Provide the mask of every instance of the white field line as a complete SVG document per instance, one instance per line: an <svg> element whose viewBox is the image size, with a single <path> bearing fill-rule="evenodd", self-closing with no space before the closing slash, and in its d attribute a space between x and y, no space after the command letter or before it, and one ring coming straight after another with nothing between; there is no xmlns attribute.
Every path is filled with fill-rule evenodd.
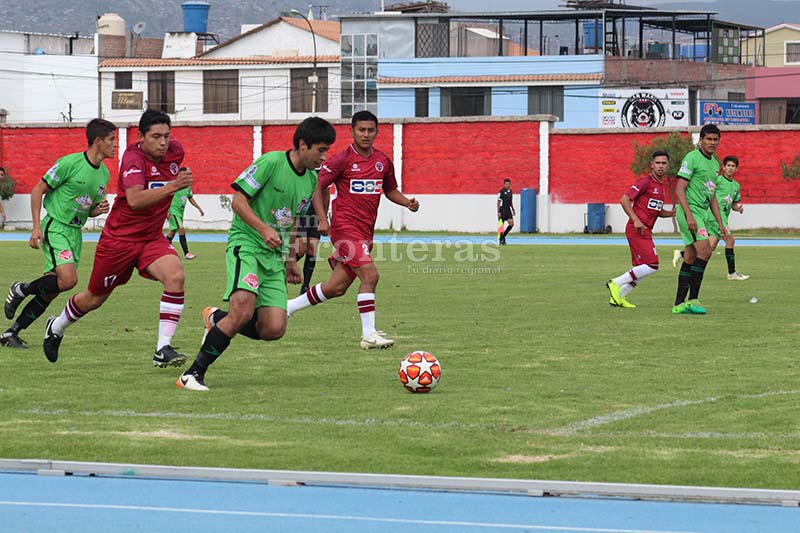
<svg viewBox="0 0 800 533"><path fill-rule="evenodd" d="M787 395L795 395L800 394L800 389L791 391L776 391L760 393L718 397L714 396L696 400L676 400L671 402L649 406L638 406L623 410L604 414L568 424L554 430L553 434L568 435L576 435L583 430L590 430L602 426L625 420L629 420L644 415L663 410L707 404L722 401L734 401L748 399L756 399ZM698 436L704 433L697 433Z"/></svg>
<svg viewBox="0 0 800 533"><path fill-rule="evenodd" d="M422 520L342 515L245 511L219 510L127 505L99 504L61 503L21 501L0 501L0 505L24 507L81 509L120 511L142 511L210 515L275 518L329 520L386 523L413 525L427 525L451 527L465 527L522 530L537 530L588 533L694 533L675 531L604 528L594 528L563 526L551 526L528 524L513 524L457 521L435 520Z"/></svg>

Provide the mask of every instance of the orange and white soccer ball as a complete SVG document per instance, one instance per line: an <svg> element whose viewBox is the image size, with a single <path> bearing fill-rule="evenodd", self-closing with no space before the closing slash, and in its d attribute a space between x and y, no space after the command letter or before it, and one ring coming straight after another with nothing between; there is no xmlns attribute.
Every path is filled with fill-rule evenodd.
<svg viewBox="0 0 800 533"><path fill-rule="evenodd" d="M400 381L406 389L413 393L425 393L430 391L436 387L441 377L441 366L437 358L433 355L424 351L415 351L407 355L401 360L398 372Z"/></svg>

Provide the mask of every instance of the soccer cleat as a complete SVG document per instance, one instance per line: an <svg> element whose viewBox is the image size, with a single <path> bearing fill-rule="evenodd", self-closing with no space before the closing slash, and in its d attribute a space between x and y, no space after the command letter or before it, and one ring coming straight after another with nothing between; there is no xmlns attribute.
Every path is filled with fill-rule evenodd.
<svg viewBox="0 0 800 533"><path fill-rule="evenodd" d="M180 376L176 382L176 386L180 389L184 389L192 391L208 391L209 389L204 382L203 376L196 371L190 372L186 371Z"/></svg>
<svg viewBox="0 0 800 533"><path fill-rule="evenodd" d="M691 312L688 308L688 306L686 302L681 302L683 303L673 306L672 310L672 314L691 314Z"/></svg>
<svg viewBox="0 0 800 533"><path fill-rule="evenodd" d="M672 264L673 268L677 268L682 259L681 251L676 249L673 252Z"/></svg>
<svg viewBox="0 0 800 533"><path fill-rule="evenodd" d="M737 281L743 281L749 279L750 275L745 275L738 272L735 272L727 274L727 278L728 280Z"/></svg>
<svg viewBox="0 0 800 533"><path fill-rule="evenodd" d="M703 315L707 314L706 309L700 304L699 300L695 299L687 302L687 307L690 314L694 314Z"/></svg>
<svg viewBox="0 0 800 533"><path fill-rule="evenodd" d="M187 356L179 353L169 345L165 345L159 350L154 353L153 360L153 365L156 367L165 368L169 366L181 366L186 363Z"/></svg>
<svg viewBox="0 0 800 533"><path fill-rule="evenodd" d="M625 308L636 308L636 305L627 301L625 298L621 297L619 299L619 306Z"/></svg>
<svg viewBox="0 0 800 533"><path fill-rule="evenodd" d="M7 319L12 320L16 313L17 308L26 297L19 295L16 289L23 284L19 282L13 282L10 287L4 305L4 312Z"/></svg>
<svg viewBox="0 0 800 533"><path fill-rule="evenodd" d="M621 307L621 305L617 303L613 297L609 299L609 305L613 307Z"/></svg>
<svg viewBox="0 0 800 533"><path fill-rule="evenodd" d="M394 343L394 340L383 337L380 332L375 331L360 340L360 347L363 349L383 349L391 347Z"/></svg>
<svg viewBox="0 0 800 533"><path fill-rule="evenodd" d="M16 333L7 331L0 336L0 345L5 346L12 348L23 349L27 349L29 348L26 342L17 335Z"/></svg>
<svg viewBox="0 0 800 533"><path fill-rule="evenodd" d="M302 295L306 293L310 288L310 287L306 285L302 285L300 289L300 293L298 294Z"/></svg>
<svg viewBox="0 0 800 533"><path fill-rule="evenodd" d="M185 258L188 260L192 260L196 258L196 255L190 252L188 252L185 254Z"/></svg>
<svg viewBox="0 0 800 533"><path fill-rule="evenodd" d="M499 240L499 244L503 246L507 245L506 238L502 236L501 236Z"/></svg>
<svg viewBox="0 0 800 533"><path fill-rule="evenodd" d="M621 307L626 307L622 303L623 299L620 294L620 286L616 284L613 280L609 280L606 282L606 286L609 291L611 297L610 302L613 305Z"/></svg>
<svg viewBox="0 0 800 533"><path fill-rule="evenodd" d="M54 364L57 360L59 355L59 349L63 336L55 334L52 330L52 325L57 318L52 316L47 319L46 325L45 336L43 343L43 350L48 360Z"/></svg>

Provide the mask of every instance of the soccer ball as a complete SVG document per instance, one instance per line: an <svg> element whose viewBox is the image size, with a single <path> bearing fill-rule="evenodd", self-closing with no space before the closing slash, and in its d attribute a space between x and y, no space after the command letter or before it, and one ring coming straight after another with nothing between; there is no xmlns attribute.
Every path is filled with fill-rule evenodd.
<svg viewBox="0 0 800 533"><path fill-rule="evenodd" d="M424 351L416 351L407 355L401 360L398 372L399 380L407 390L413 393L425 393L430 391L436 387L441 377L441 366L437 358L433 355Z"/></svg>

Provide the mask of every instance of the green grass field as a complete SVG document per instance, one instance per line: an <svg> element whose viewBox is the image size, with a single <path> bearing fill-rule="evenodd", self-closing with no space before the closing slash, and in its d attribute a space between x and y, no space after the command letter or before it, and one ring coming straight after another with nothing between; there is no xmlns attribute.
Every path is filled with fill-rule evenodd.
<svg viewBox="0 0 800 533"><path fill-rule="evenodd" d="M364 352L357 347L361 329L353 293L292 317L286 338L271 344L238 337L207 374L208 394L179 391L174 384L179 370L152 367L160 285L137 277L114 294L104 307L67 330L58 364L49 364L41 352L44 318L20 335L32 345L30 350L0 349L0 457L206 466L800 489L800 377L797 346L799 331L797 270L800 248L737 248L737 263L752 278L745 282L727 282L724 255L715 255L706 273L701 297L709 316L673 316L670 312L676 281L669 248L659 249L666 264L629 296L637 310L610 308L604 280L630 266L626 246L507 246L495 262L496 247L483 251L486 262L469 262L466 250L417 247L397 249L403 260L379 262L378 326L398 341L393 350ZM224 285L224 244L191 244L199 259L187 264L187 304L174 344L193 358L203 333L200 312L205 305L219 305ZM443 379L434 393L416 396L405 391L395 376L400 357L419 348L436 354L443 365ZM42 256L24 243L0 243L1 290L11 281L29 278L41 268ZM95 244L85 243L79 288L86 287ZM324 280L329 268L321 262L314 280ZM67 298L62 295L48 311L59 313ZM429 259L412 263L409 252Z"/></svg>

